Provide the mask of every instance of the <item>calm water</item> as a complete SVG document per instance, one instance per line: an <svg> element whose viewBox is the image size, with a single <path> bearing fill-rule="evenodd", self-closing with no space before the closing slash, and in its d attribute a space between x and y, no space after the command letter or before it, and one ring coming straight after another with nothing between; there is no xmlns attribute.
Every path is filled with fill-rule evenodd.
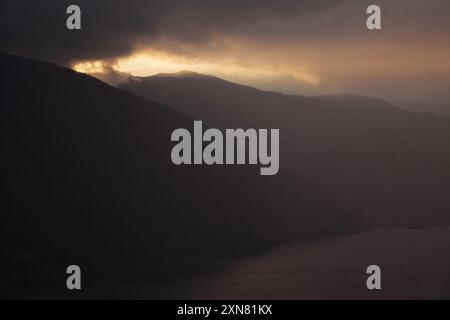
<svg viewBox="0 0 450 320"><path fill-rule="evenodd" d="M355 298L360 299L397 299L402 298L413 299L450 298L450 227L435 227L422 229L412 229L378 230L356 235L338 237L315 242L297 243L275 248L266 254L237 260L221 265L197 265L199 269L213 271L207 276L199 277L189 282L173 279L167 284L154 285L130 286L111 289L110 293L117 291L118 298L234 299L312 299L316 298L337 299ZM372 264L380 265L382 272L382 290L374 292L366 289L366 267Z"/></svg>

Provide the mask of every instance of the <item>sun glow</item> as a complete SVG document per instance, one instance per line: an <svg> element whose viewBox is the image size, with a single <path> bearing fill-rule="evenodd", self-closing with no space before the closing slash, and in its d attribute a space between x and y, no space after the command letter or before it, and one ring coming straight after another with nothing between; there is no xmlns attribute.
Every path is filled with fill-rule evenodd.
<svg viewBox="0 0 450 320"><path fill-rule="evenodd" d="M86 62L81 62L74 65L73 68L75 71L83 73L101 73L105 72L104 66L104 62L102 61L84 61Z"/></svg>
<svg viewBox="0 0 450 320"><path fill-rule="evenodd" d="M321 83L317 77L309 73L288 68L263 66L256 63L238 64L235 59L186 58L186 57L150 50L146 50L128 56L119 58L112 64L105 61L84 61L74 65L73 69L79 72L90 73L102 73L112 69L117 72L130 74L134 76L149 76L161 73L174 73L183 70L187 70L209 75L214 75L232 81L238 81L252 84L252 80L279 78L288 76L296 80L311 86L317 86Z"/></svg>

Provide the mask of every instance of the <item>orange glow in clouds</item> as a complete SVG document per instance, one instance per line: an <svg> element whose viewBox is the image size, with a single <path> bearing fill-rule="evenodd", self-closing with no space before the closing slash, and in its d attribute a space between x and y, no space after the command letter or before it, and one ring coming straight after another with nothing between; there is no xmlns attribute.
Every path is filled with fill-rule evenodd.
<svg viewBox="0 0 450 320"><path fill-rule="evenodd" d="M173 73L183 70L187 70L209 75L213 75L230 80L246 80L251 81L252 79L288 76L313 86L316 86L320 84L318 77L304 72L300 72L293 70L278 70L274 68L255 66L243 66L231 61L214 59L205 59L201 60L193 58L187 58L156 51L147 50L125 57L119 58L111 65L103 61L84 61L74 65L73 69L79 72L88 73L100 73L105 72L105 66L107 65L117 72L127 73L136 76L148 76L160 73Z"/></svg>

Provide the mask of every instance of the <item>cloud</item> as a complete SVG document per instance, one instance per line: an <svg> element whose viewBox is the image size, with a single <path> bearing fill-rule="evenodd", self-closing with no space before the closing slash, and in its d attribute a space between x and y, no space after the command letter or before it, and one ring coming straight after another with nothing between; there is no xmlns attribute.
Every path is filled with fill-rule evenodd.
<svg viewBox="0 0 450 320"><path fill-rule="evenodd" d="M348 91L395 99L402 99L450 101L450 94L446 88L450 79L450 18L450 2L446 0L425 1L421 0L374 1L382 7L382 31L368 31L365 26L366 8L373 0L331 0L327 1L281 0L211 1L197 0L134 0L130 1L108 0L80 0L74 1L58 0L1 0L0 5L0 27L1 49L67 65L90 61L98 61L109 66L108 73L119 72L143 73L145 63L137 58L147 55L147 62L153 61L153 66L169 66L162 57L170 58L172 67L194 68L198 71L217 75L248 84L260 85L275 90L296 93L324 93ZM70 31L65 28L66 7L74 2L82 8L82 31Z"/></svg>
<svg viewBox="0 0 450 320"><path fill-rule="evenodd" d="M277 19L291 19L297 16L321 11L336 4L339 0L328 1L326 5L311 1L292 0L278 1L258 1L254 0L240 1L162 0L145 1L141 0L126 1L112 0L77 0L76 4L80 6L82 13L82 31L67 31L65 24L67 6L75 2L63 0L59 1L45 0L36 1L12 0L3 0L0 4L0 33L3 50L15 51L52 61L66 64L75 60L98 59L105 59L128 54L140 46L147 46L157 39L166 38L197 45L206 44L214 35L230 32L240 26L251 25L258 21Z"/></svg>

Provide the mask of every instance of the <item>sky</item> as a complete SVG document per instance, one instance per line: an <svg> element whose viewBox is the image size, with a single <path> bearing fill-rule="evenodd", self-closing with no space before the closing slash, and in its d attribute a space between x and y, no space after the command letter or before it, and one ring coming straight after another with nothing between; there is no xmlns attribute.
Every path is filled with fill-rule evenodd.
<svg viewBox="0 0 450 320"><path fill-rule="evenodd" d="M307 95L330 94L349 92L380 97L404 107L425 109L440 106L450 109L450 0L330 0L326 1L278 0L205 1L201 0L131 0L127 1L109 0L39 0L1 0L0 5L0 38L2 50L68 66L78 71L93 74L114 83L128 74L142 76L186 70L219 76L228 80L268 90ZM82 14L82 30L70 31L66 28L66 7L71 4L79 4ZM372 31L366 28L366 8L371 4L380 5L382 12L382 30Z"/></svg>

